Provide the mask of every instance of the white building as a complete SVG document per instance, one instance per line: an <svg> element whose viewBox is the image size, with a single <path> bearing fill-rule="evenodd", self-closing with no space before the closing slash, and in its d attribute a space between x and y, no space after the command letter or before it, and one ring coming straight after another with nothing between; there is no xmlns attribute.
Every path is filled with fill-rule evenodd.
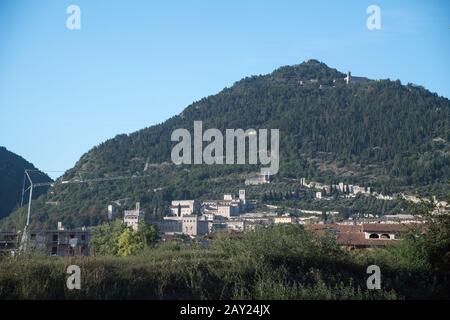
<svg viewBox="0 0 450 320"><path fill-rule="evenodd" d="M170 210L174 216L182 217L186 215L192 215L194 212L196 208L195 207L195 200L175 200L171 202Z"/></svg>
<svg viewBox="0 0 450 320"><path fill-rule="evenodd" d="M144 212L140 210L140 203L138 202L137 201L135 210L125 210L124 213L124 222L127 227L131 227L133 230L137 231L138 229L139 223L144 220Z"/></svg>
<svg viewBox="0 0 450 320"><path fill-rule="evenodd" d="M241 220L238 220L234 221L230 221L226 222L226 226L228 230L237 232L241 232L245 231L245 221Z"/></svg>
<svg viewBox="0 0 450 320"><path fill-rule="evenodd" d="M347 72L347 74L345 78L345 81L347 85L351 83L363 83L369 81L369 79L365 77L356 77L351 75L351 72Z"/></svg>
<svg viewBox="0 0 450 320"><path fill-rule="evenodd" d="M240 211L240 209L238 205L234 204L219 204L217 207L217 211L216 215L221 216L226 218L230 218L231 216L235 216L239 215Z"/></svg>
<svg viewBox="0 0 450 320"><path fill-rule="evenodd" d="M410 214L395 214L393 215L384 215L381 219L380 223L391 223L389 224L398 223L404 224L417 223L421 223L422 221L421 217Z"/></svg>
<svg viewBox="0 0 450 320"><path fill-rule="evenodd" d="M238 198L231 194L224 194L223 200L206 200L202 202L201 207L201 213L205 215L221 216L226 218L230 218L232 216L236 216L246 211L246 198L245 189L240 189Z"/></svg>
<svg viewBox="0 0 450 320"><path fill-rule="evenodd" d="M384 195L379 193L375 193L377 194L374 194L375 198L379 199L380 200L390 201L394 199L394 197L388 195Z"/></svg>
<svg viewBox="0 0 450 320"><path fill-rule="evenodd" d="M300 183L302 186L306 186L307 185L306 181L306 177L305 179L304 177L300 179Z"/></svg>
<svg viewBox="0 0 450 320"><path fill-rule="evenodd" d="M208 221L204 220L200 220L200 219L198 215L187 215L182 217L182 233L191 236L200 236L208 234Z"/></svg>
<svg viewBox="0 0 450 320"><path fill-rule="evenodd" d="M115 216L115 207L111 204L109 205L108 206L108 220L113 220Z"/></svg>
<svg viewBox="0 0 450 320"><path fill-rule="evenodd" d="M309 210L299 209L299 213L300 212L304 214L315 215L322 215L322 211L314 210Z"/></svg>
<svg viewBox="0 0 450 320"><path fill-rule="evenodd" d="M309 216L307 217L298 217L297 220L298 223L303 225L307 224L311 224L318 223L320 219L319 217L315 216Z"/></svg>
<svg viewBox="0 0 450 320"><path fill-rule="evenodd" d="M257 177L249 178L245 180L245 185L257 185L270 183L270 176L265 174L259 174Z"/></svg>
<svg viewBox="0 0 450 320"><path fill-rule="evenodd" d="M359 187L361 186L354 185L353 188L353 194L364 193L362 194L366 193L366 191L364 187Z"/></svg>
<svg viewBox="0 0 450 320"><path fill-rule="evenodd" d="M282 216L274 217L274 223L277 224L295 223L296 222L295 218L287 215L286 216Z"/></svg>
<svg viewBox="0 0 450 320"><path fill-rule="evenodd" d="M241 202L241 204L245 206L246 204L246 194L245 189L240 189L239 192L239 199Z"/></svg>
<svg viewBox="0 0 450 320"><path fill-rule="evenodd" d="M160 233L167 234L171 234L182 233L182 222L181 217L164 217L162 221L155 221L154 224L156 224Z"/></svg>
<svg viewBox="0 0 450 320"><path fill-rule="evenodd" d="M159 232L163 234L182 234L194 237L199 236L205 235L209 233L208 226L209 221L198 215L193 214L191 215L185 215L181 217L175 216L164 217L162 221L160 220L154 222L158 227Z"/></svg>

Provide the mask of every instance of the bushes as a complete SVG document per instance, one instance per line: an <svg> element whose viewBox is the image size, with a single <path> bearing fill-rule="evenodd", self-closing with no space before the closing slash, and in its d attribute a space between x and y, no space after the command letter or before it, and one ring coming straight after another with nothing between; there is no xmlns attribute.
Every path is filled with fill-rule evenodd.
<svg viewBox="0 0 450 320"><path fill-rule="evenodd" d="M139 230L135 231L125 226L120 219L116 219L115 221L103 224L94 228L91 243L92 246L96 255L108 256L126 256L138 253L148 246L153 245L156 241L158 237L158 229L153 225L147 224L143 222L139 224Z"/></svg>
<svg viewBox="0 0 450 320"><path fill-rule="evenodd" d="M274 282L265 279L264 281L260 281L256 284L255 299L267 299L267 297L276 300L369 300L381 299L384 300L390 300L398 298L394 291L376 290L378 291L369 291L366 289L359 286L355 287L347 284L341 283L331 286L322 281L319 281L313 285L309 284L305 285L300 283L295 283L291 284L283 282Z"/></svg>
<svg viewBox="0 0 450 320"><path fill-rule="evenodd" d="M55 258L31 257L3 258L0 262L0 299L406 299L421 299L448 298L448 282L442 282L440 274L435 272L422 245L428 239L424 236L422 241L405 240L401 246L387 249L368 250L352 253L340 250L331 238L320 239L300 227L291 225L282 225L263 228L245 234L231 235L222 234L206 249L183 243L169 243L147 248L140 254L124 257ZM380 265L382 275L382 290L366 290L366 267L372 264ZM70 263L81 267L81 290L67 291L65 269Z"/></svg>

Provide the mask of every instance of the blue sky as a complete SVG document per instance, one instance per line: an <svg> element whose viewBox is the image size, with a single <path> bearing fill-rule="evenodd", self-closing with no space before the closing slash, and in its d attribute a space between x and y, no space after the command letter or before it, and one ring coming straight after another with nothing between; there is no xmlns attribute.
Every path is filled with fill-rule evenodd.
<svg viewBox="0 0 450 320"><path fill-rule="evenodd" d="M450 1L297 1L170 1L32 0L0 0L0 144L30 161L44 171L63 171L72 167L81 155L97 144L120 133L129 133L160 122L180 112L192 102L217 92L245 76L268 73L280 66L300 63L313 57L341 71L351 70L352 74L378 79L399 79L404 83L413 82L446 97L450 97ZM81 8L81 30L67 30L66 25L66 9L72 3ZM381 9L381 30L368 30L366 7L376 3ZM51 172L51 176L58 177L63 172Z"/></svg>

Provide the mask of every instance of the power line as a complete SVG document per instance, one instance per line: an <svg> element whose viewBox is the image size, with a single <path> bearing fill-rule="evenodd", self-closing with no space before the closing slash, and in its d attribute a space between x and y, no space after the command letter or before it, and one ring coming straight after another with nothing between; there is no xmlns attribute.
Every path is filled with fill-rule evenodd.
<svg viewBox="0 0 450 320"><path fill-rule="evenodd" d="M153 176L151 174L143 175L122 176L110 177L95 178L87 179L78 179L78 178L70 180L62 180L58 181L44 182L34 183L29 174L31 172L40 171L32 169L30 170L25 170L23 187L22 194L22 201L21 206L23 206L23 198L25 193L30 189L30 197L28 205L27 226L29 225L31 212L31 204L32 198L33 188L37 187L41 187L48 186L53 187L57 185L75 184L79 184L95 182L102 182L118 180L135 179L139 179ZM29 187L25 189L26 179L28 178L30 185Z"/></svg>
<svg viewBox="0 0 450 320"><path fill-rule="evenodd" d="M36 187L50 186L70 184L78 184L94 182L100 182L116 180L135 179L143 178L153 176L149 174L147 175L119 176L115 177L93 178L94 179L77 180L66 180L47 182L34 183L29 174L32 172L40 171L36 169L26 169L24 173L24 180L22 194L22 206L23 204L23 197L26 191L30 190L29 193L29 200L28 205L27 220L22 236L20 250L26 250L26 247L28 239L27 230L29 226L30 222L31 212L31 204L32 200L33 190ZM31 185L25 189L26 178Z"/></svg>

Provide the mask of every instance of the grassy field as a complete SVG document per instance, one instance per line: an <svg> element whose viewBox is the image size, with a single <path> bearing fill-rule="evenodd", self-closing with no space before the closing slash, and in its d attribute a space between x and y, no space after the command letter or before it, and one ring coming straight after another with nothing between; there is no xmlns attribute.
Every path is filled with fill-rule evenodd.
<svg viewBox="0 0 450 320"><path fill-rule="evenodd" d="M355 252L344 251L337 246L332 238L319 238L297 226L288 225L273 227L237 236L221 235L208 248L180 243L169 243L150 248L138 255L123 257L54 258L34 256L3 257L0 263L0 299L431 299L448 298L448 284L430 263L417 242L404 241L401 246L387 249L372 249ZM81 290L68 290L66 286L66 267L73 264L81 267ZM367 277L366 270L370 264L377 264L381 270L381 290L368 290L366 284Z"/></svg>

